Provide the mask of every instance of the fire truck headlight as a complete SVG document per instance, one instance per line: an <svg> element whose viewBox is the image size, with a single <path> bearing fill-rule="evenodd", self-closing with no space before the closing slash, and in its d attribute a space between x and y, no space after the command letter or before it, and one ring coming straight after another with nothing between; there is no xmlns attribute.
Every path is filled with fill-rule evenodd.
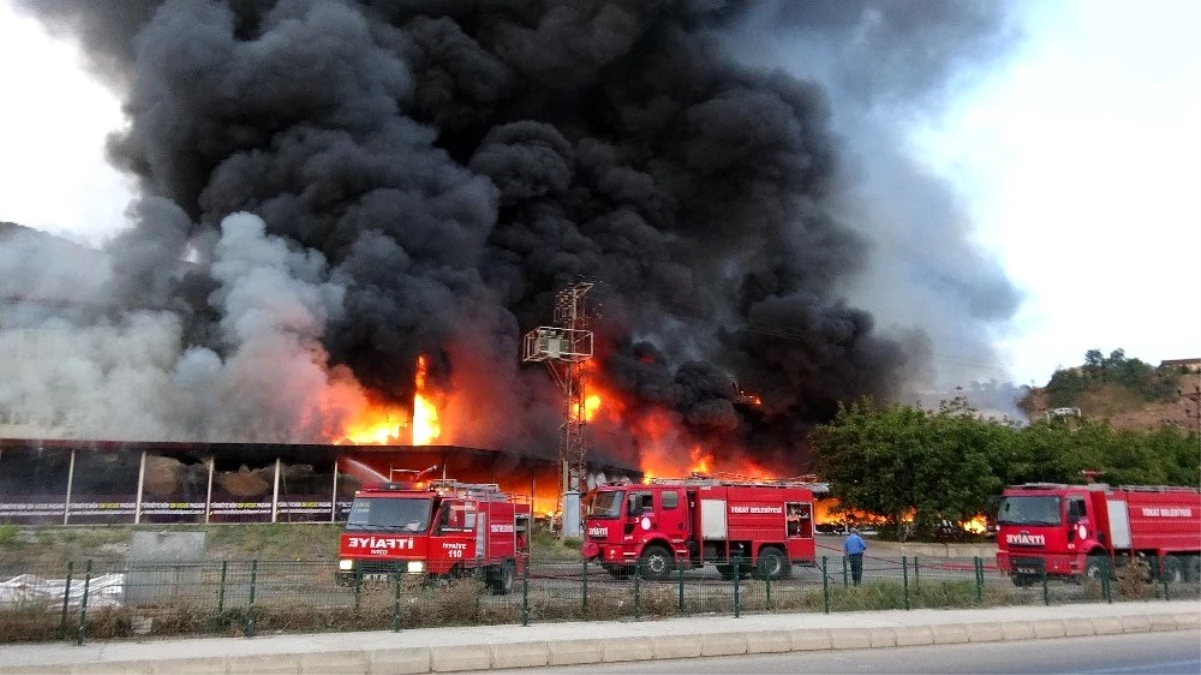
<svg viewBox="0 0 1201 675"><path fill-rule="evenodd" d="M341 559L339 562L339 571L352 571L354 567L354 559Z"/></svg>
<svg viewBox="0 0 1201 675"><path fill-rule="evenodd" d="M425 567L424 562L420 561L412 561L408 563L408 572L415 573L420 573L425 571Z"/></svg>

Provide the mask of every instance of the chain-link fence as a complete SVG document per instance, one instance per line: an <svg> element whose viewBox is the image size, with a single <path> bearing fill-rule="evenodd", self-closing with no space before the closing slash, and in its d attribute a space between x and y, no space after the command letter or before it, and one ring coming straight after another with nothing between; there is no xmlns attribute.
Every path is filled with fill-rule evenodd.
<svg viewBox="0 0 1201 675"><path fill-rule="evenodd" d="M652 574L641 566L609 568L587 561L542 561L465 573L453 579L428 579L419 575L384 573L338 579L335 562L238 561L159 564L91 560L71 563L61 570L0 566L0 642L101 639L144 636L253 635L266 633L337 631L576 620L637 620L667 616L788 611L814 612L1107 602L1201 598L1201 583L1193 559L1143 558L1113 570L1107 558L1091 559L1084 574L1066 578L1058 573L1071 569L1072 560L1014 559L1014 575L1002 573L988 558L863 557L860 583L856 586L853 560L829 555L810 565L791 565L778 578L765 578L747 561L726 561L697 568L670 567Z"/></svg>

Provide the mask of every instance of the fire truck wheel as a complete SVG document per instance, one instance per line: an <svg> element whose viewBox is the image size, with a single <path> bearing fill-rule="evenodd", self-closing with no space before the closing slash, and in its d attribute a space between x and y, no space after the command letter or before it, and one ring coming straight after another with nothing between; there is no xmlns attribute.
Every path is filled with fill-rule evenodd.
<svg viewBox="0 0 1201 675"><path fill-rule="evenodd" d="M1108 560L1104 556L1096 555L1091 555L1087 557L1085 571L1085 577L1098 580L1101 580L1105 574Z"/></svg>
<svg viewBox="0 0 1201 675"><path fill-rule="evenodd" d="M671 553L663 547L658 545L651 545L645 549L640 559L642 577L649 580L663 580L669 578L672 570L673 560Z"/></svg>
<svg viewBox="0 0 1201 675"><path fill-rule="evenodd" d="M1185 570L1182 562L1179 557L1173 556L1166 556L1164 559L1164 580L1169 583L1180 583L1186 580Z"/></svg>
<svg viewBox="0 0 1201 675"><path fill-rule="evenodd" d="M1013 583L1016 587L1022 588L1031 586L1038 578L1033 575L1021 574L1013 574L1011 578Z"/></svg>
<svg viewBox="0 0 1201 675"><path fill-rule="evenodd" d="M756 577L761 578L774 580L782 578L788 575L789 570L787 561L781 551L775 548L765 548L760 551L758 565L756 571Z"/></svg>
<svg viewBox="0 0 1201 675"><path fill-rule="evenodd" d="M1191 582L1201 582L1201 556L1193 555L1189 557L1186 567L1187 580Z"/></svg>
<svg viewBox="0 0 1201 675"><path fill-rule="evenodd" d="M515 565L511 562L505 562L498 567L492 569L490 584L491 590L494 595L507 595L512 592L515 580Z"/></svg>

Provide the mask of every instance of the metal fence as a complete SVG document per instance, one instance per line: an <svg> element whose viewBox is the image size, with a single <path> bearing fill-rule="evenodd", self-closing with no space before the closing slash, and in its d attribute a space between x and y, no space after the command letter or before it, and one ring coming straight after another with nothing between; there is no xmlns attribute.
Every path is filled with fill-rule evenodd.
<svg viewBox="0 0 1201 675"><path fill-rule="evenodd" d="M64 569L30 569L15 565L0 565L0 642L103 639L149 636L252 636L264 633L402 629L420 627L583 620L637 620L680 615L733 615L773 611L816 612L1162 600L1201 597L1201 579L1188 571L1176 575L1178 561L1151 559L1113 571L1105 561L1098 575L1071 582L1042 572L1019 578L1019 585L983 558L864 557L861 584L855 587L847 558L823 557L810 566L793 565L786 578L762 579L751 566L740 562L723 568L675 569L665 578L650 580L639 567L627 574L582 561L532 561L523 568L510 594L495 594L496 580L472 573L454 580L428 580L405 574L355 579L344 585L336 580L336 562L222 561L187 564L156 564L91 560L71 563Z"/></svg>

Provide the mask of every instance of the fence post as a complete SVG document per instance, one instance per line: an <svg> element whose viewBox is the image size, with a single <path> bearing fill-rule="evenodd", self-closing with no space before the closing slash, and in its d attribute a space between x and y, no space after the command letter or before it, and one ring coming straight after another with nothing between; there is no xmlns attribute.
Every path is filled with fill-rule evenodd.
<svg viewBox="0 0 1201 675"><path fill-rule="evenodd" d="M684 575L684 566L680 564L677 568L678 584L678 610L682 615L685 611L685 598Z"/></svg>
<svg viewBox="0 0 1201 675"><path fill-rule="evenodd" d="M641 572L642 567L641 560L635 563L634 605L635 619L637 620L641 620Z"/></svg>
<svg viewBox="0 0 1201 675"><path fill-rule="evenodd" d="M844 588L849 587L848 566L848 560L845 554L842 558L842 577Z"/></svg>
<svg viewBox="0 0 1201 675"><path fill-rule="evenodd" d="M356 620L360 613L361 597L363 576L361 566L356 566L354 578L354 615Z"/></svg>
<svg viewBox="0 0 1201 675"><path fill-rule="evenodd" d="M734 607L734 618L740 618L740 586L741 570L738 558L735 558L733 564L733 571L734 575L733 579L734 583L733 593Z"/></svg>
<svg viewBox="0 0 1201 675"><path fill-rule="evenodd" d="M909 591L908 568L907 556L902 556L903 588L903 605L905 610L911 610Z"/></svg>
<svg viewBox="0 0 1201 675"><path fill-rule="evenodd" d="M984 577L983 562L982 558L978 557L974 557L974 567L976 583L976 596L977 602L982 602L982 590Z"/></svg>
<svg viewBox="0 0 1201 675"><path fill-rule="evenodd" d="M227 572L227 567L228 561L223 560L221 564L218 605L218 615L223 614L226 588Z"/></svg>
<svg viewBox="0 0 1201 675"><path fill-rule="evenodd" d="M1046 562L1044 561L1041 578L1044 602L1045 606L1049 606L1050 604L1048 581L1048 577L1046 567Z"/></svg>
<svg viewBox="0 0 1201 675"><path fill-rule="evenodd" d="M392 632L399 632L400 626L400 608L401 586L401 578L402 574L398 569L394 574L394 600L392 620Z"/></svg>
<svg viewBox="0 0 1201 675"><path fill-rule="evenodd" d="M582 612L586 612L588 603L588 559L584 558L582 565L582 599L581 608Z"/></svg>
<svg viewBox="0 0 1201 675"><path fill-rule="evenodd" d="M247 610L244 633L247 638L253 637L255 632L254 602L255 604L258 564L258 559L252 561L251 566L251 575Z"/></svg>
<svg viewBox="0 0 1201 675"><path fill-rule="evenodd" d="M1110 578L1110 562L1107 557L1102 564L1102 589L1107 602L1111 605L1113 601L1112 596Z"/></svg>
<svg viewBox="0 0 1201 675"><path fill-rule="evenodd" d="M827 571L827 556L822 556L821 566L823 582L823 605L824 613L829 614L830 610L829 585L829 579Z"/></svg>
<svg viewBox="0 0 1201 675"><path fill-rule="evenodd" d="M77 631L76 640L76 645L82 645L86 626L86 618L88 599L90 587L90 580L92 569L92 560L88 559L86 563L85 572L85 581L81 603L80 617Z"/></svg>
<svg viewBox="0 0 1201 675"><path fill-rule="evenodd" d="M59 629L60 638L66 636L66 625L69 607L69 596L73 572L73 561L68 562L67 570Z"/></svg>
<svg viewBox="0 0 1201 675"><path fill-rule="evenodd" d="M530 559L527 553L524 559L523 569L522 592L522 625L528 627L530 618L528 593L529 587L529 577Z"/></svg>
<svg viewBox="0 0 1201 675"><path fill-rule="evenodd" d="M772 579L770 574L765 576L765 608L768 612L773 610L771 594Z"/></svg>
<svg viewBox="0 0 1201 675"><path fill-rule="evenodd" d="M913 560L914 566L914 590L920 593L920 574L919 557L915 555Z"/></svg>

